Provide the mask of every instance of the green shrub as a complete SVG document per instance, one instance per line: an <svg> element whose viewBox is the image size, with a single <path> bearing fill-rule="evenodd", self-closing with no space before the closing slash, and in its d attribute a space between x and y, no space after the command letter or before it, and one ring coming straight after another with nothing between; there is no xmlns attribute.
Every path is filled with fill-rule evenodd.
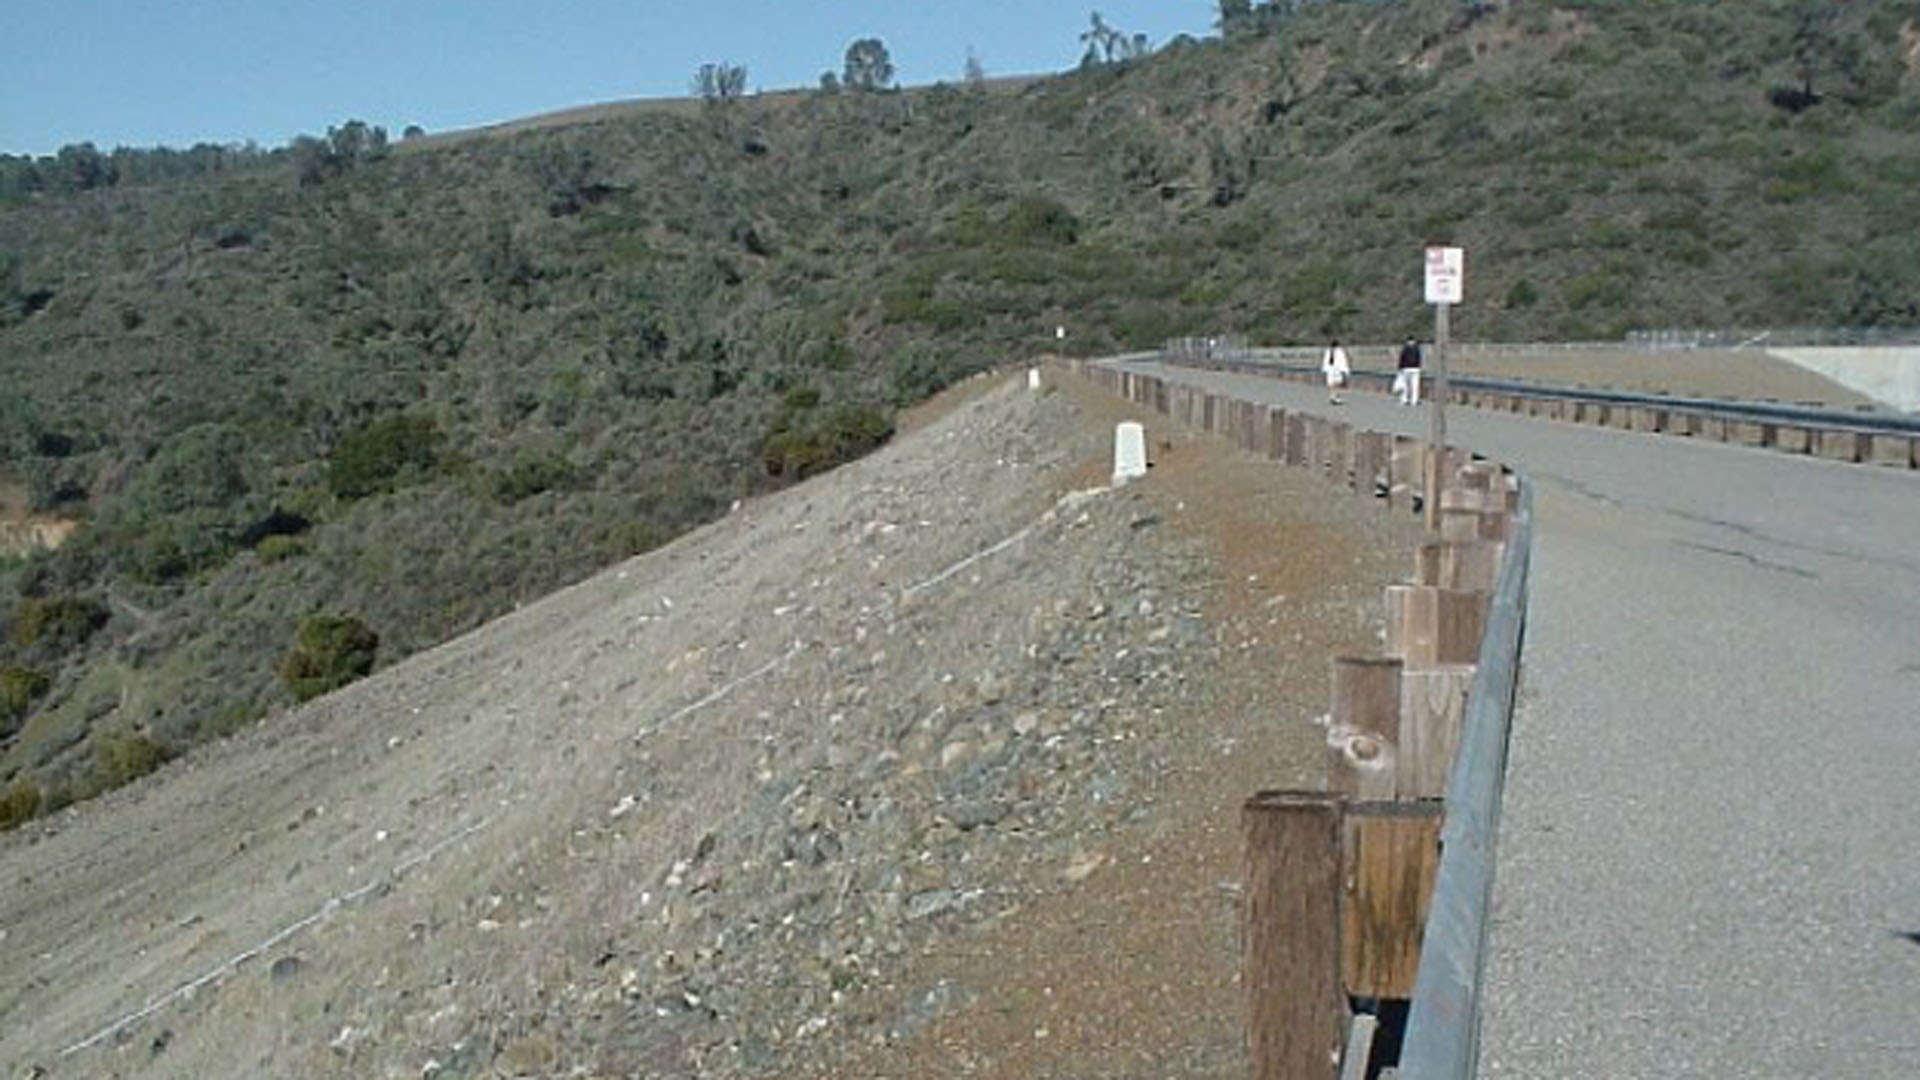
<svg viewBox="0 0 1920 1080"><path fill-rule="evenodd" d="M255 551L261 561L269 564L281 562L304 554L305 546L301 540L295 536L275 534L265 537L256 544Z"/></svg>
<svg viewBox="0 0 1920 1080"><path fill-rule="evenodd" d="M379 643L378 635L354 617L319 614L307 617L300 625L295 644L280 662L279 671L282 681L297 700L303 702L348 684L370 673L374 665Z"/></svg>
<svg viewBox="0 0 1920 1080"><path fill-rule="evenodd" d="M545 491L570 487L576 479L576 472L572 465L563 458L552 455L523 454L505 471L493 474L491 481L492 496L502 504L511 504Z"/></svg>
<svg viewBox="0 0 1920 1080"><path fill-rule="evenodd" d="M762 443L762 461L769 475L786 479L802 479L856 458L883 444L893 434L893 425L881 412L865 406L843 405L816 426L799 430L785 426L791 420L780 422Z"/></svg>
<svg viewBox="0 0 1920 1080"><path fill-rule="evenodd" d="M11 785L4 793L0 793L0 830L13 828L33 818L41 809L44 798L38 785L29 780L20 780Z"/></svg>
<svg viewBox="0 0 1920 1080"><path fill-rule="evenodd" d="M1074 214L1062 203L1044 196L1026 195L1017 199L1007 213L1002 224L1002 239L1010 245L1045 247L1068 246L1078 242L1080 223Z"/></svg>
<svg viewBox="0 0 1920 1080"><path fill-rule="evenodd" d="M346 434L327 457L326 486L338 497L351 500L393 490L426 477L435 468L443 435L431 418L401 414L383 418Z"/></svg>
<svg viewBox="0 0 1920 1080"><path fill-rule="evenodd" d="M104 607L87 599L69 596L24 599L14 614L9 635L14 645L24 648L38 648L55 654L67 652L83 643L107 621L109 613Z"/></svg>
<svg viewBox="0 0 1920 1080"><path fill-rule="evenodd" d="M1509 309L1523 309L1531 306L1539 300L1538 290L1526 279L1521 279L1514 282L1507 292L1505 300L1505 307Z"/></svg>
<svg viewBox="0 0 1920 1080"><path fill-rule="evenodd" d="M47 675L37 670L20 667L8 667L0 670L0 734L4 734L26 715L33 701L46 693L51 685Z"/></svg>
<svg viewBox="0 0 1920 1080"><path fill-rule="evenodd" d="M95 776L102 791L126 785L156 770L169 756L159 745L143 734L128 732L116 732L99 736L95 746Z"/></svg>

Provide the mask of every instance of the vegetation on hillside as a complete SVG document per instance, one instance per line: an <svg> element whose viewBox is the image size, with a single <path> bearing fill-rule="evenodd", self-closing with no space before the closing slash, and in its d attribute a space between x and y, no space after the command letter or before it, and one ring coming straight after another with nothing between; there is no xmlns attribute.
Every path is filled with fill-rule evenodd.
<svg viewBox="0 0 1920 1080"><path fill-rule="evenodd" d="M891 411L972 370L1050 346L1058 324L1081 353L1152 346L1173 334L1235 332L1263 341L1393 337L1422 328L1418 249L1439 240L1469 249L1468 302L1454 315L1459 334L1479 338L1605 338L1644 325L1824 323L1919 326L1920 13L1909 0L1838 4L1564 0L1221 3L1222 39L1179 39L1154 52L1096 19L1080 71L1018 85L894 90L883 44L856 42L838 80L863 91L748 98L717 65L705 109L633 111L593 123L391 147L378 129L352 123L278 153L152 155L142 182L115 182L77 151L58 185L0 186L0 482L24 485L35 508L87 522L62 549L0 570L0 773L10 820L60 804L375 662L389 663L721 512L736 498L811 474L883 442Z"/></svg>

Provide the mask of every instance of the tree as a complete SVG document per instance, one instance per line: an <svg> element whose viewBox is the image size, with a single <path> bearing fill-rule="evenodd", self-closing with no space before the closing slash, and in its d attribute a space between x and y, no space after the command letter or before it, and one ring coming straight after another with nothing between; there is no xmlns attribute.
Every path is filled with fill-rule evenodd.
<svg viewBox="0 0 1920 1080"><path fill-rule="evenodd" d="M377 160L385 156L389 148L387 131L382 127L369 125L357 119L351 119L338 127L329 127L328 141L335 156L342 164L342 168L349 168L362 162Z"/></svg>
<svg viewBox="0 0 1920 1080"><path fill-rule="evenodd" d="M1253 13L1251 0L1219 0L1219 28L1223 36L1232 36L1249 29Z"/></svg>
<svg viewBox="0 0 1920 1080"><path fill-rule="evenodd" d="M390 150L387 133L384 128L355 119L336 127L329 127L325 140L303 135L295 138L289 148L299 184L304 187L317 185L360 165L385 158Z"/></svg>
<svg viewBox="0 0 1920 1080"><path fill-rule="evenodd" d="M1087 47L1081 62L1081 67L1091 67L1106 63L1123 62L1144 57L1151 51L1148 36L1143 33L1127 34L1108 24L1097 10L1090 14L1090 28L1079 35L1079 40Z"/></svg>
<svg viewBox="0 0 1920 1080"><path fill-rule="evenodd" d="M61 184L73 191L83 191L112 184L114 178L109 159L101 154L90 141L61 147L57 154L57 176Z"/></svg>
<svg viewBox="0 0 1920 1080"><path fill-rule="evenodd" d="M852 43L847 50L842 81L848 89L863 91L877 91L889 88L894 78L895 70L886 47L879 38L863 38Z"/></svg>
<svg viewBox="0 0 1920 1080"><path fill-rule="evenodd" d="M379 643L379 635L352 616L317 614L306 618L300 624L294 645L282 659L279 670L282 681L297 700L303 702L348 684L370 673L376 660Z"/></svg>
<svg viewBox="0 0 1920 1080"><path fill-rule="evenodd" d="M744 95L747 82L747 70L744 66L721 62L703 64L696 72L691 81L694 94L709 104L718 104L733 101Z"/></svg>
<svg viewBox="0 0 1920 1080"><path fill-rule="evenodd" d="M1112 40L1116 33L1105 21L1101 14L1096 10L1090 14L1090 27L1079 35L1079 40L1086 46L1081 62L1081 67L1091 67L1100 64L1104 58L1110 60L1112 51Z"/></svg>

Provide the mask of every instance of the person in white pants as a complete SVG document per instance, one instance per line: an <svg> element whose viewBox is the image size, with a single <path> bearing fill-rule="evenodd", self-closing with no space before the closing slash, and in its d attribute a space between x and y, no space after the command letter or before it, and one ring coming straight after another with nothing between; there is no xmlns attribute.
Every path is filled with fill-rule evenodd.
<svg viewBox="0 0 1920 1080"><path fill-rule="evenodd" d="M1333 340L1323 354L1322 369L1326 379L1330 405L1342 405L1339 391L1349 384L1351 373L1350 361L1346 352L1338 340Z"/></svg>
<svg viewBox="0 0 1920 1080"><path fill-rule="evenodd" d="M1419 404L1423 357L1416 339L1408 337L1398 356L1397 369L1393 388L1401 404L1410 406Z"/></svg>

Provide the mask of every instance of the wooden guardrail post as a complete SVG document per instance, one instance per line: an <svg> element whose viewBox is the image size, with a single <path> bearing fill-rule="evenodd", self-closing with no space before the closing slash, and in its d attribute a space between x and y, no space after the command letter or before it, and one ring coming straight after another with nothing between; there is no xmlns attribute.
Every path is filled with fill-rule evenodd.
<svg viewBox="0 0 1920 1080"><path fill-rule="evenodd" d="M1298 412L1288 413L1286 420L1286 437L1285 460L1289 466L1300 467L1306 465L1308 453L1308 415Z"/></svg>
<svg viewBox="0 0 1920 1080"><path fill-rule="evenodd" d="M1331 709L1328 734L1328 787L1331 792L1359 799L1392 799L1396 797L1397 756L1402 698L1401 672L1405 662L1397 657L1335 657L1331 663Z"/></svg>
<svg viewBox="0 0 1920 1080"><path fill-rule="evenodd" d="M1346 423L1331 424L1327 476L1335 484L1342 487L1350 486L1352 482L1352 473L1355 431L1351 425Z"/></svg>
<svg viewBox="0 0 1920 1080"><path fill-rule="evenodd" d="M1284 409L1276 406L1269 409L1267 420L1268 427L1266 452L1269 459L1284 461L1286 454L1286 429L1287 414Z"/></svg>
<svg viewBox="0 0 1920 1080"><path fill-rule="evenodd" d="M1416 504L1415 500L1424 489L1425 444L1405 436L1393 436L1389 475L1389 506L1396 511L1410 512Z"/></svg>
<svg viewBox="0 0 1920 1080"><path fill-rule="evenodd" d="M1341 824L1344 892L1341 905L1342 979L1347 993L1357 998L1404 999L1412 997L1438 861L1442 813L1439 801L1394 801L1347 804L1343 809Z"/></svg>
<svg viewBox="0 0 1920 1080"><path fill-rule="evenodd" d="M1361 431L1354 434L1352 486L1355 491L1365 497L1375 497L1380 491L1379 485L1385 468L1390 460L1391 437L1383 433L1371 431Z"/></svg>
<svg viewBox="0 0 1920 1080"><path fill-rule="evenodd" d="M1243 985L1246 994L1248 1049L1254 1080L1321 1080L1335 1076L1349 1010L1342 986L1340 920L1342 828L1339 799L1323 792L1261 792L1243 806L1244 870Z"/></svg>
<svg viewBox="0 0 1920 1080"><path fill-rule="evenodd" d="M1441 509L1439 534L1442 540L1458 542L1476 541L1500 541L1506 538L1509 517L1504 509L1463 508L1448 506ZM1500 501L1506 501L1503 494Z"/></svg>
<svg viewBox="0 0 1920 1080"><path fill-rule="evenodd" d="M1822 459L1856 463L1865 459L1871 449L1862 443L1869 441L1862 435L1853 431L1823 430L1817 434L1817 446L1812 450Z"/></svg>
<svg viewBox="0 0 1920 1080"><path fill-rule="evenodd" d="M1399 733L1396 748L1396 791L1401 798L1444 798L1459 743L1468 693L1475 671L1474 665L1454 664L1433 667L1409 668L1402 670Z"/></svg>
<svg viewBox="0 0 1920 1080"><path fill-rule="evenodd" d="M1416 553L1415 584L1433 586L1453 590L1490 592L1496 579L1503 547L1500 543L1476 539L1466 541L1442 541L1423 543Z"/></svg>
<svg viewBox="0 0 1920 1080"><path fill-rule="evenodd" d="M1388 654L1403 659L1409 667L1432 667L1441 665L1475 663L1480 646L1486 599L1486 594L1415 585L1394 585L1386 587Z"/></svg>

